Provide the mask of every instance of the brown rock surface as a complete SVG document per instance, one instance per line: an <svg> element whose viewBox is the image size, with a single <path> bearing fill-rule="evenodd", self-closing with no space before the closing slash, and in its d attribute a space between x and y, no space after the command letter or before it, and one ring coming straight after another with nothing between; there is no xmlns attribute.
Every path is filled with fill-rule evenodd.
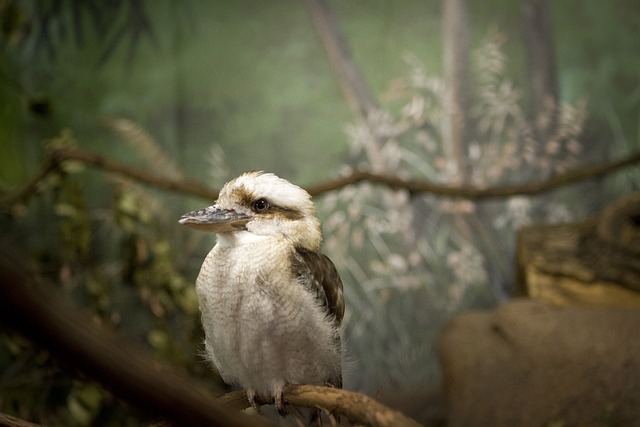
<svg viewBox="0 0 640 427"><path fill-rule="evenodd" d="M443 387L448 425L452 427L473 426L613 426L640 425L640 309L562 308L531 300L513 300L493 310L464 313L452 319L443 331L439 345L439 351L443 372Z"/></svg>

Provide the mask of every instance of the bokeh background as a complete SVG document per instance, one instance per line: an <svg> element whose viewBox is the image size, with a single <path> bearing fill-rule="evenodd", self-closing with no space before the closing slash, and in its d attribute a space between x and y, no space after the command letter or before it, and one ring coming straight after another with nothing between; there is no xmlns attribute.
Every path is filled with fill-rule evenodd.
<svg viewBox="0 0 640 427"><path fill-rule="evenodd" d="M346 175L356 169L444 184L490 187L543 181L563 172L623 157L640 149L640 36L640 3L629 1L507 1L461 2L467 18L446 24L446 1L343 0L327 2L363 80L378 105L365 117L356 114L345 98L305 3L293 0L161 1L30 1L0 0L0 140L1 242L73 304L163 361L219 387L224 385L200 358L202 334L193 284L214 237L178 226L179 215L213 202L187 193L165 191L81 161L68 161L20 199L10 197L34 176L50 153L62 149L87 151L167 179L200 181L215 191L226 181L248 170L269 170L304 187ZM345 387L375 395L402 408L408 396L429 400L438 395L440 380L436 349L437 335L449 317L466 309L491 307L514 296L516 231L523 225L583 220L616 198L639 188L640 172L635 166L603 178L567 186L543 194L476 200L410 192L363 181L314 197L324 226L326 254L333 259L345 283L348 308L344 324L347 354ZM0 333L0 411L44 424L85 425L138 425L145 418L97 384L62 365L54 356L9 330ZM553 58L551 103L542 109L536 102L531 57ZM461 81L466 85L465 139L454 142L449 89ZM543 10L551 25L540 30L553 50L538 53L527 40L527 7ZM455 43L446 27L468 32L463 81L453 76L444 59Z"/></svg>

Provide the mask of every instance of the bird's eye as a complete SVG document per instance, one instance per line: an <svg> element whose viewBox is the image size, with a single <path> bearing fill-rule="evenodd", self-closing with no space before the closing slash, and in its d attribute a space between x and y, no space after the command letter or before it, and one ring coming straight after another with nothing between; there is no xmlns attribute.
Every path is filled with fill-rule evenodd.
<svg viewBox="0 0 640 427"><path fill-rule="evenodd" d="M252 203L252 207L253 211L257 213L261 213L265 212L269 209L270 205L268 201L264 199L258 199Z"/></svg>

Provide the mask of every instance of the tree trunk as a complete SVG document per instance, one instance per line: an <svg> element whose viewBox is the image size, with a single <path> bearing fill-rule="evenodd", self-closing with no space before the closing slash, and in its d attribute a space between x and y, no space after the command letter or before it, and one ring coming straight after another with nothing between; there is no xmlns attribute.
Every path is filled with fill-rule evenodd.
<svg viewBox="0 0 640 427"><path fill-rule="evenodd" d="M375 98L369 89L359 68L353 59L346 41L335 16L332 12L326 0L304 0L305 5L309 11L312 21L326 51L330 63L337 78L344 96L355 116L366 120L370 113L378 108Z"/></svg>
<svg viewBox="0 0 640 427"><path fill-rule="evenodd" d="M444 131L444 142L449 149L450 158L454 161L457 174L456 184L465 184L469 182L470 174L467 150L469 127L469 77L468 62L469 40L469 21L466 0L444 0L443 4L444 50L444 58L445 104L448 111L448 118Z"/></svg>
<svg viewBox="0 0 640 427"><path fill-rule="evenodd" d="M551 19L547 0L523 0L523 10L527 52L531 82L531 93L532 101L531 114L535 124L538 140L543 141L553 133L557 122L558 90L553 31Z"/></svg>

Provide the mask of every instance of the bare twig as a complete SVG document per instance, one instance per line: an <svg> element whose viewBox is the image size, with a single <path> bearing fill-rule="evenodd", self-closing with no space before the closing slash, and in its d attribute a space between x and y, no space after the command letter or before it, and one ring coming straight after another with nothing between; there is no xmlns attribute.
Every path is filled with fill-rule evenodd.
<svg viewBox="0 0 640 427"><path fill-rule="evenodd" d="M495 199L521 195L529 196L536 195L585 180L600 178L624 168L640 163L640 151L614 161L574 169L540 182L484 188L469 186L454 186L439 184L424 180L406 180L394 176L384 175L363 171L355 171L346 176L306 187L311 195L315 196L364 181L385 185L391 188L408 190L412 195L427 193L439 196L476 200ZM218 191L207 188L204 184L194 181L183 181L164 178L104 157L98 154L76 149L53 150L36 174L21 188L14 192L0 197L0 208L8 208L27 199L36 191L38 184L51 173L57 170L64 161L73 160L102 169L108 172L168 191L194 196L213 201L217 198Z"/></svg>
<svg viewBox="0 0 640 427"><path fill-rule="evenodd" d="M370 397L359 393L334 388L306 385L288 385L284 391L285 400L292 405L324 409L333 414L344 416L355 425L366 425L374 427L389 427L393 426L404 427L416 427L421 425L399 412L389 408ZM216 400L228 408L241 409L249 407L249 403L244 392L238 391L225 394Z"/></svg>
<svg viewBox="0 0 640 427"><path fill-rule="evenodd" d="M307 191L312 195L317 195L339 189L343 187L363 181L367 181L385 185L392 188L408 190L411 194L429 193L440 196L477 200L503 198L520 195L536 195L568 185L591 179L599 178L629 166L640 163L640 151L618 160L591 166L585 166L581 168L577 168L536 183L529 183L483 188L468 186L452 186L439 184L424 180L405 180L397 177L383 175L362 171L355 171L349 175L327 182L307 187Z"/></svg>
<svg viewBox="0 0 640 427"><path fill-rule="evenodd" d="M38 185L50 174L59 170L64 161L77 161L138 182L150 185L163 190L188 194L214 201L217 197L217 192L208 188L199 182L170 179L146 172L142 168L130 166L107 158L99 154L79 149L55 149L50 152L37 173L25 184L19 189L12 193L0 197L0 207L9 207L17 203L23 202L36 192Z"/></svg>

